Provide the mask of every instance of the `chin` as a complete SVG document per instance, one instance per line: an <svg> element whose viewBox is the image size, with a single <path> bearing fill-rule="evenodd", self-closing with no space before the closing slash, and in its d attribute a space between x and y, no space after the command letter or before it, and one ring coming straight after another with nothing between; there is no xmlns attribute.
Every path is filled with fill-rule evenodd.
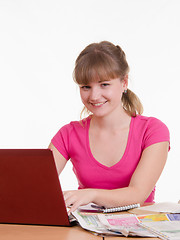
<svg viewBox="0 0 180 240"><path fill-rule="evenodd" d="M94 116L101 118L104 117L108 115L108 113L100 113L92 112Z"/></svg>

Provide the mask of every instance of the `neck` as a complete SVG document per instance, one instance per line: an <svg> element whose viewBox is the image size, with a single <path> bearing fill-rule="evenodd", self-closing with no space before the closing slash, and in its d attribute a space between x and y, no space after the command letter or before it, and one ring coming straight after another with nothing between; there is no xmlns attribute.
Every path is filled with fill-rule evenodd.
<svg viewBox="0 0 180 240"><path fill-rule="evenodd" d="M126 113L124 109L121 110L123 111L116 112L113 114L102 117L99 117L92 115L91 125L93 125L93 128L97 128L103 130L103 129L113 131L126 128L129 127L130 121L131 121L131 117Z"/></svg>

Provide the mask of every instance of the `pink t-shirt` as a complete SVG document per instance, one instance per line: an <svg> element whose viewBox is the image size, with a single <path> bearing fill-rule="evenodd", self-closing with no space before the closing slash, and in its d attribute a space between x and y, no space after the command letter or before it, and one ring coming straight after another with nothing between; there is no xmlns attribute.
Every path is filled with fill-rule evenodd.
<svg viewBox="0 0 180 240"><path fill-rule="evenodd" d="M108 189L114 189L126 187L128 186L132 176L140 160L143 150L149 146L156 143L166 141L170 141L169 131L165 124L156 118L139 115L131 118L130 126L127 144L125 151L121 160L111 167L108 167L98 162L93 156L90 148L89 139L89 129L91 118L89 117L84 119L81 123L78 121L74 121L62 127L52 139L52 143L67 160L71 159L73 166L73 170L78 180L79 185L79 189L87 188ZM153 202L154 198L155 188L146 201L147 202Z"/></svg>

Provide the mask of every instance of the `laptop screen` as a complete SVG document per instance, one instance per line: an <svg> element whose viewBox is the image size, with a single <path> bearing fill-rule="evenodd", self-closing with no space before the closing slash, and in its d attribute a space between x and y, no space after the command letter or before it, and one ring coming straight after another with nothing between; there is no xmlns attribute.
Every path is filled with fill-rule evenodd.
<svg viewBox="0 0 180 240"><path fill-rule="evenodd" d="M0 149L0 223L30 224L52 225L69 226L70 224L61 188L53 156L52 151L48 149Z"/></svg>

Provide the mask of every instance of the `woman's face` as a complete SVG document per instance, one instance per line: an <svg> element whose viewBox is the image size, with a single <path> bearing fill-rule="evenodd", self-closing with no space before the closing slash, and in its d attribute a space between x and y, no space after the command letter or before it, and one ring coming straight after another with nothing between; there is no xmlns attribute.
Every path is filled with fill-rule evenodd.
<svg viewBox="0 0 180 240"><path fill-rule="evenodd" d="M118 112L121 107L122 109L122 104L121 100L123 92L127 89L127 82L124 80L122 81L118 78L107 81L101 81L93 82L87 85L80 85L80 93L82 101L86 108L92 113L96 116L102 117L107 115L117 110Z"/></svg>

